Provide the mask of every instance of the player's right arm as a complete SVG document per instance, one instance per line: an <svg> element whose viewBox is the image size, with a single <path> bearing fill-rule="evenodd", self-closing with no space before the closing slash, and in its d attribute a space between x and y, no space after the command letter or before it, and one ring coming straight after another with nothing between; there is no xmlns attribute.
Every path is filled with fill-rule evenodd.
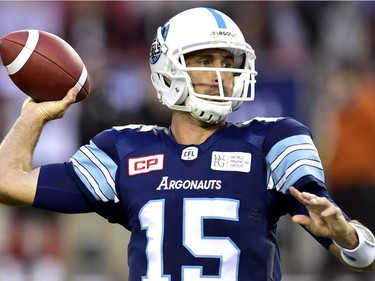
<svg viewBox="0 0 375 281"><path fill-rule="evenodd" d="M75 100L78 91L73 87L61 101L36 103L31 100L27 100L22 108L20 116L0 145L0 203L10 205L31 206L34 201L40 168L32 168L32 159L34 151L44 125L51 120L61 118L67 109Z"/></svg>

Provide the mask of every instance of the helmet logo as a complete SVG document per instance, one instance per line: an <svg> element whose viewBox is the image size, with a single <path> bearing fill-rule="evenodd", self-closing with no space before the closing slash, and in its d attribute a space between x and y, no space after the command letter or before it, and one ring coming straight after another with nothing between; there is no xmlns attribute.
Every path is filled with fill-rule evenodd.
<svg viewBox="0 0 375 281"><path fill-rule="evenodd" d="M159 59L161 54L161 45L157 35L156 35L151 46L149 57L149 61L151 64L155 64ZM161 31L163 39L166 40L169 28L169 22L162 27Z"/></svg>

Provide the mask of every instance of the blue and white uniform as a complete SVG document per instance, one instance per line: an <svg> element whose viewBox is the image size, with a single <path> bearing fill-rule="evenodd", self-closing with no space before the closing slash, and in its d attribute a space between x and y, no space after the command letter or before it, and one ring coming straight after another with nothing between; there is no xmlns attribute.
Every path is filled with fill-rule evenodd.
<svg viewBox="0 0 375 281"><path fill-rule="evenodd" d="M306 209L289 194L288 188L292 186L329 198L324 186L324 176L320 158L307 128L292 118L256 119L241 123L228 123L218 130L201 145L180 145L175 142L169 129L154 126L136 125L112 128L99 134L87 145L81 147L72 157L70 163L49 165L41 167L35 206L56 211L69 213L84 212L96 212L111 222L121 224L132 233L128 251L130 281L184 281L203 280L250 281L281 280L281 266L276 232L278 219L285 214L306 213ZM328 239L314 237L327 248L332 242Z"/></svg>

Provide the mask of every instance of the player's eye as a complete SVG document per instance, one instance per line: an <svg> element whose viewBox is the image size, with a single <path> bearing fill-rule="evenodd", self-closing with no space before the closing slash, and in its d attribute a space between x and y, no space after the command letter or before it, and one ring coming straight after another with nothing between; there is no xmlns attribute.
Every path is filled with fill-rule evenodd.
<svg viewBox="0 0 375 281"><path fill-rule="evenodd" d="M222 67L225 68L234 68L234 64L233 60L227 60L229 61L225 61L222 63Z"/></svg>
<svg viewBox="0 0 375 281"><path fill-rule="evenodd" d="M212 60L206 59L208 58L204 58L199 60L199 64L202 66L206 66L206 67L210 66L214 65L213 64Z"/></svg>

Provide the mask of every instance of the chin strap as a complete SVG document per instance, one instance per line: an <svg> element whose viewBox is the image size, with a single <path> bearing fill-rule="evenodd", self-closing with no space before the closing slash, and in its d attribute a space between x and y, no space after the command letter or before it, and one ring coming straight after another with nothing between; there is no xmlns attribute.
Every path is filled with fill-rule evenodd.
<svg viewBox="0 0 375 281"><path fill-rule="evenodd" d="M195 118L200 121L211 124L216 124L226 119L227 115L232 112L232 102L230 101L223 102L215 101L209 101L190 95L186 98L185 105L191 108L190 114Z"/></svg>

